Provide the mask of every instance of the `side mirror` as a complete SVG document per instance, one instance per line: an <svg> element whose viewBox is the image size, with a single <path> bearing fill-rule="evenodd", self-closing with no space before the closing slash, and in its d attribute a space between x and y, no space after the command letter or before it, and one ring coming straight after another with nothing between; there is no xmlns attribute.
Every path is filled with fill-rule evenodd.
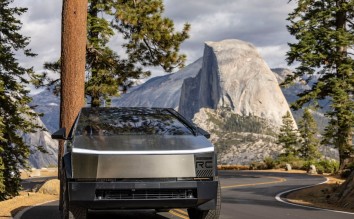
<svg viewBox="0 0 354 219"><path fill-rule="evenodd" d="M67 139L66 136L66 128L60 128L60 129L53 133L51 136L52 139L62 140L66 140Z"/></svg>
<svg viewBox="0 0 354 219"><path fill-rule="evenodd" d="M210 137L210 133L209 133L203 129L199 127L197 127L197 131L202 135L206 137L208 140Z"/></svg>

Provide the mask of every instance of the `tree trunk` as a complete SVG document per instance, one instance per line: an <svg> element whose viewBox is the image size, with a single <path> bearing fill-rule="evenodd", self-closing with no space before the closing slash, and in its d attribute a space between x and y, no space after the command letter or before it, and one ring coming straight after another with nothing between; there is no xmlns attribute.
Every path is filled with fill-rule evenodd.
<svg viewBox="0 0 354 219"><path fill-rule="evenodd" d="M80 110L84 105L84 85L85 75L87 27L87 14L88 0L63 0L62 17L62 31L61 54L61 91L60 114L60 127L66 128L66 134L68 134L73 123ZM63 143L61 142L59 147L58 160L58 167L61 168L61 159L63 155Z"/></svg>
<svg viewBox="0 0 354 219"><path fill-rule="evenodd" d="M339 151L340 165L340 171L341 173L347 164L350 157L352 153L352 124L344 124L342 123L338 129L337 134L338 138L336 147L337 146ZM337 0L336 2L338 10L336 13L336 30L346 30L347 22L347 12L344 8L343 4L347 4L345 0ZM343 62L348 56L347 52L348 48L344 46L337 46L337 53L339 56L336 61L336 74L340 77L344 77L341 71L340 67L342 66ZM337 119L340 121L345 121L347 118L340 118L348 114L337 113ZM343 90L347 90L344 87ZM350 97L348 97L348 98L350 102ZM336 109L339 111L340 109Z"/></svg>

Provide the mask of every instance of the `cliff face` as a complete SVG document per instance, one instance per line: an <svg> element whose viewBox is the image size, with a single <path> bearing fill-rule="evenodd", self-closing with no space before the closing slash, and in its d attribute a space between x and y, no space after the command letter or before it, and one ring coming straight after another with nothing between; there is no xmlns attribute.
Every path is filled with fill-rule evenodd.
<svg viewBox="0 0 354 219"><path fill-rule="evenodd" d="M186 79L182 85L179 112L190 119L202 108L209 108L214 109L227 108L237 114L245 116L257 116L265 119L275 126L280 126L282 121L282 116L288 111L290 111L288 104L279 86L276 77L259 54L254 46L248 43L237 40L226 40L219 42L207 42L205 47L202 67L197 76Z"/></svg>
<svg viewBox="0 0 354 219"><path fill-rule="evenodd" d="M168 107L178 109L178 111L188 119L192 120L195 114L203 108L215 109L226 108L237 114L245 116L256 116L267 120L271 124L275 126L280 126L283 114L290 110L287 102L283 94L278 85L276 77L259 54L254 46L248 43L238 40L226 40L219 42L206 42L203 58L198 60L180 71L173 74L159 77L151 79L120 98L112 101L112 106L134 106L157 107Z"/></svg>
<svg viewBox="0 0 354 219"><path fill-rule="evenodd" d="M180 106L178 111L188 119L192 119L197 112L202 108L207 108L216 109L221 95L220 94L221 89L220 84L220 79L218 73L218 64L215 55L212 50L208 49L207 45L204 50L203 61L201 68L196 76L185 79L182 85L181 89Z"/></svg>

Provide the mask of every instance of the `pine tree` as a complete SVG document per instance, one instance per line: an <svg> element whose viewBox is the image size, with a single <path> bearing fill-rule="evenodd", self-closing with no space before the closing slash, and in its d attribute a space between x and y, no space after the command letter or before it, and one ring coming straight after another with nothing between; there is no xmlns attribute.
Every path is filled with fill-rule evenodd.
<svg viewBox="0 0 354 219"><path fill-rule="evenodd" d="M27 68L21 67L15 57L15 53L23 52L25 56L31 57L35 56L27 46L29 43L29 38L23 36L19 33L22 25L17 17L26 12L26 8L11 7L12 0L0 0L0 156L0 200L17 195L20 188L20 168L27 168L27 162L30 151L29 147L22 138L22 134L33 132L40 128L34 123L35 119L38 115L27 106L31 99L28 95L29 92L25 85L30 83L30 79L36 79L37 77L33 72L32 68Z"/></svg>
<svg viewBox="0 0 354 219"><path fill-rule="evenodd" d="M333 145L339 149L340 161L341 164L353 154L352 138L353 134L354 114L354 102L353 98L354 86L354 61L351 49L354 44L354 1L350 0L316 0L312 1L304 0L297 0L297 6L293 12L289 14L288 20L291 22L288 28L289 32L297 39L297 43L289 43L290 50L287 54L287 58L288 64L299 63L294 75L288 77L284 84L288 84L296 79L306 75L310 77L305 81L309 82L315 75L318 79L315 84L309 84L312 88L299 94L299 98L293 106L294 109L299 109L307 103L315 103L319 100L327 98L331 101L331 110L326 114L330 120L324 136L326 140L322 143L328 143Z"/></svg>
<svg viewBox="0 0 354 219"><path fill-rule="evenodd" d="M143 69L143 67L154 66L159 66L167 72L171 72L176 67L180 68L184 66L186 56L179 54L179 46L184 40L188 38L188 31L190 27L187 23L181 32L175 32L173 21L167 18L162 17L164 10L162 0L148 0L144 1L136 0L132 1L114 0L89 0L88 10L87 35L88 40L86 54L86 72L85 95L89 97L89 103L93 106L100 106L103 99L109 104L111 96L115 96L125 92L129 87L133 85L134 79L144 78L150 75L150 71ZM120 47L126 53L127 58L120 57L108 44L110 40L117 33L125 43ZM45 63L45 67L50 71L59 72L57 63ZM46 72L43 78L49 81L48 85L54 85L58 88L60 80L56 80L48 79Z"/></svg>
<svg viewBox="0 0 354 219"><path fill-rule="evenodd" d="M285 151L283 155L286 157L290 157L295 156L297 155L298 139L297 132L294 128L294 123L291 115L289 111L282 117L282 125L280 128L280 132L278 136L277 144L283 145L282 146Z"/></svg>
<svg viewBox="0 0 354 219"><path fill-rule="evenodd" d="M87 73L86 87L86 95L90 97L92 107L100 106L102 100L105 100L109 105L111 96L117 95L119 86L130 85L129 79L138 79L142 73L141 68L137 68L132 61L121 59L111 48L107 46L110 38L114 36L114 31L111 23L99 15L103 13L107 15L114 16L112 8L114 1L91 0L88 9L88 43L86 56L87 58Z"/></svg>
<svg viewBox="0 0 354 219"><path fill-rule="evenodd" d="M316 121L314 119L309 109L305 109L304 112L302 120L300 121L298 125L301 138L301 146L299 150L300 154L301 157L307 160L311 161L320 158L320 154L318 150L319 142L320 142L318 138L316 136L318 132L317 125Z"/></svg>

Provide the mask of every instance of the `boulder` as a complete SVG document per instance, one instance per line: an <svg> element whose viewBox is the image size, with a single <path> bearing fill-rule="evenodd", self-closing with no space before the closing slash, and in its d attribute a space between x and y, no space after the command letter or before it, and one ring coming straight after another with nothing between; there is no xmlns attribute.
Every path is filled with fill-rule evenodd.
<svg viewBox="0 0 354 219"><path fill-rule="evenodd" d="M292 166L290 164L286 164L285 167L286 172L287 171L291 171L292 170Z"/></svg>
<svg viewBox="0 0 354 219"><path fill-rule="evenodd" d="M315 165L311 164L313 165L310 165L309 170L306 172L309 174L317 174L317 170Z"/></svg>

